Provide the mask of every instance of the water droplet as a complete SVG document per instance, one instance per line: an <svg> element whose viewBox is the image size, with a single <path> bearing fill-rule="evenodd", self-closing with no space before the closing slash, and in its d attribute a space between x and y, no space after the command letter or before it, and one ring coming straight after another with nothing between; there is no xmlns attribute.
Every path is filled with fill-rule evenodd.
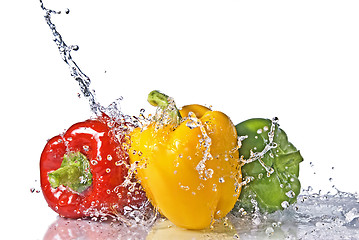
<svg viewBox="0 0 359 240"><path fill-rule="evenodd" d="M89 146L85 145L83 147L84 151L89 151Z"/></svg>
<svg viewBox="0 0 359 240"><path fill-rule="evenodd" d="M190 189L189 186L187 186L181 185L180 188L186 191L188 191Z"/></svg>
<svg viewBox="0 0 359 240"><path fill-rule="evenodd" d="M272 236L274 233L274 229L272 227L268 227L265 231L265 232L267 235L268 236Z"/></svg>
<svg viewBox="0 0 359 240"><path fill-rule="evenodd" d="M212 178L214 172L213 169L207 169L203 172L205 172L205 176L207 180L208 179Z"/></svg>
<svg viewBox="0 0 359 240"><path fill-rule="evenodd" d="M91 164L93 165L97 165L99 163L95 160L91 160Z"/></svg>
<svg viewBox="0 0 359 240"><path fill-rule="evenodd" d="M218 185L214 184L213 185L212 191L216 192L217 190L217 186Z"/></svg>
<svg viewBox="0 0 359 240"><path fill-rule="evenodd" d="M295 195L294 191L291 190L285 193L287 197L288 196L290 198L294 198L295 196Z"/></svg>
<svg viewBox="0 0 359 240"><path fill-rule="evenodd" d="M276 124L279 122L279 118L277 117L273 117L272 122Z"/></svg>
<svg viewBox="0 0 359 240"><path fill-rule="evenodd" d="M287 201L283 201L281 204L281 206L285 209L289 207L289 203Z"/></svg>
<svg viewBox="0 0 359 240"><path fill-rule="evenodd" d="M262 129L258 129L257 132L257 134L260 134L264 131Z"/></svg>
<svg viewBox="0 0 359 240"><path fill-rule="evenodd" d="M273 142L271 142L267 145L271 148L277 148L277 143Z"/></svg>
<svg viewBox="0 0 359 240"><path fill-rule="evenodd" d="M69 46L70 49L76 51L80 50L79 49L79 46L77 45L73 45Z"/></svg>
<svg viewBox="0 0 359 240"><path fill-rule="evenodd" d="M222 177L220 177L219 180L220 183L224 183L225 181L226 180Z"/></svg>
<svg viewBox="0 0 359 240"><path fill-rule="evenodd" d="M107 160L110 161L112 160L112 156L110 155L111 154L107 155Z"/></svg>
<svg viewBox="0 0 359 240"><path fill-rule="evenodd" d="M110 167L109 169L108 167L106 170L106 173L110 173L111 171Z"/></svg>

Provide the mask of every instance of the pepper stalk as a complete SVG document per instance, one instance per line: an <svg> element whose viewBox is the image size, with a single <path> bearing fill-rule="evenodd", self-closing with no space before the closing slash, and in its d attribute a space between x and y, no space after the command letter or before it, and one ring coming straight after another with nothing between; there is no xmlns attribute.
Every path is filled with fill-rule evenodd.
<svg viewBox="0 0 359 240"><path fill-rule="evenodd" d="M181 122L182 118L180 113L174 102L173 98L172 98L161 92L157 90L152 90L148 95L147 101L153 106L160 108L164 113L165 114L169 116L170 123L175 124L173 125L178 126Z"/></svg>
<svg viewBox="0 0 359 240"><path fill-rule="evenodd" d="M92 182L92 174L90 170L90 164L86 156L79 152L71 152L64 155L62 163L60 168L52 172L48 173L48 176L51 187L56 188L61 185L69 187L72 190L76 192L81 193L91 186Z"/></svg>

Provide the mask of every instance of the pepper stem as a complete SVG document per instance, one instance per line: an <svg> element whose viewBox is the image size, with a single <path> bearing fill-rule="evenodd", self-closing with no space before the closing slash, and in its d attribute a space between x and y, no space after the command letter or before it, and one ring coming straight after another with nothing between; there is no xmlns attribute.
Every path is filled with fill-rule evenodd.
<svg viewBox="0 0 359 240"><path fill-rule="evenodd" d="M147 101L153 106L161 108L164 112L165 113L167 113L169 117L173 124L177 125L176 126L180 124L182 118L178 109L177 108L173 99L165 94L160 92L157 90L152 90L148 95L148 97Z"/></svg>
<svg viewBox="0 0 359 240"><path fill-rule="evenodd" d="M66 186L76 192L80 193L87 189L92 183L92 174L90 170L90 164L87 158L82 153L78 152L71 152L64 155L62 163L60 168L52 172L48 173L48 176L51 187L56 188L61 185Z"/></svg>

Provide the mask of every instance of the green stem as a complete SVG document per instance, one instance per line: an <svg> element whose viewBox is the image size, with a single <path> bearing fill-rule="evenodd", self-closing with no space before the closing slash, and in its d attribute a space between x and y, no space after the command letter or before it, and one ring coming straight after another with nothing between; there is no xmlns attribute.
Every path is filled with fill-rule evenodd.
<svg viewBox="0 0 359 240"><path fill-rule="evenodd" d="M157 90L153 90L148 94L148 98L147 101L153 106L161 108L165 113L168 113L169 117L170 117L172 122L176 125L180 124L182 118L179 111L176 106L175 103L172 98L171 98L165 94L162 93Z"/></svg>
<svg viewBox="0 0 359 240"><path fill-rule="evenodd" d="M70 152L69 154L65 154L60 168L52 172L48 173L49 180L51 187L56 188L61 185L66 186L70 188L74 191L80 193L87 189L87 188L91 186L92 182L92 174L90 170L90 164L87 158L82 153L78 152Z"/></svg>

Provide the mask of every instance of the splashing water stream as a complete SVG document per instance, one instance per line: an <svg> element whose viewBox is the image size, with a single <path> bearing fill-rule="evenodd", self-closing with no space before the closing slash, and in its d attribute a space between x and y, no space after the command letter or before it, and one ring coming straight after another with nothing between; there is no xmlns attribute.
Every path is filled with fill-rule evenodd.
<svg viewBox="0 0 359 240"><path fill-rule="evenodd" d="M323 194L308 188L298 196L297 203L290 206L284 205L285 209L271 214L262 214L256 211L252 214L248 214L242 209L236 212L231 212L222 224L223 229L215 227L221 234L216 236L222 239L230 233L230 237L225 239L350 239L359 239L359 202L357 194L342 192L336 189L336 194ZM139 118L131 118L121 113L118 107L121 97L107 108L100 105L97 101L94 92L90 87L91 79L85 74L81 70L72 58L71 51L78 51L78 45L67 45L51 20L51 14L61 14L61 12L47 9L41 0L41 7L45 12L45 19L52 32L54 41L64 62L69 66L71 76L78 82L82 93L88 100L92 111L96 116L100 116L104 113L117 120L126 121L136 125L140 124L145 120L142 110ZM91 229L93 236L100 238L112 239L127 238L144 239L151 230L153 218L147 221L147 225L142 221L138 221L143 225L136 225L128 226L106 222L93 222L73 220L66 220L59 218L49 229L44 239L49 235L53 234L54 228L65 227L73 234L79 234L79 238L88 231L83 229ZM279 119L274 118L269 133L269 142L262 152L253 152L249 160L241 159L243 164L253 161L259 161L270 175L274 170L261 162L261 157L272 148L276 148L276 144L273 140L273 132ZM175 226L166 223L165 227L156 228L158 233L177 230ZM210 233L205 232L196 239L212 239ZM238 146L244 140L246 136L238 138ZM66 234L58 237L60 239L66 239ZM203 171L203 162L198 168ZM183 230L178 230L177 234L183 234ZM248 183L251 179L247 179L243 184ZM68 14L69 10L64 12Z"/></svg>

